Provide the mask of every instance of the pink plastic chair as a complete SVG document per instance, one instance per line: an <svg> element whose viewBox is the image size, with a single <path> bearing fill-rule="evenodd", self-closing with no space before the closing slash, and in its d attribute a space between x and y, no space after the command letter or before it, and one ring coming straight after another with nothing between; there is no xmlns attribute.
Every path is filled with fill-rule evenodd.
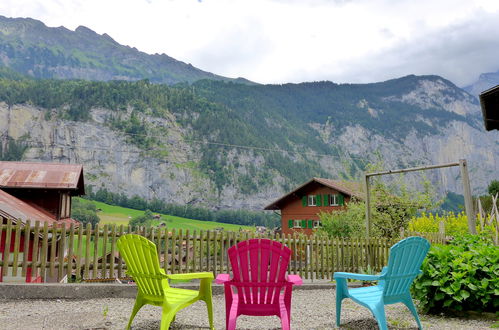
<svg viewBox="0 0 499 330"><path fill-rule="evenodd" d="M216 279L216 283L224 284L226 307L226 329L233 330L236 326L236 320L239 315L266 316L277 315L281 320L282 330L290 330L290 321L292 285L302 285L302 279L297 275L286 275L287 268L290 260L291 250L278 242L267 239L249 239L229 248L228 254L232 268L232 280L229 274L219 274Z"/></svg>

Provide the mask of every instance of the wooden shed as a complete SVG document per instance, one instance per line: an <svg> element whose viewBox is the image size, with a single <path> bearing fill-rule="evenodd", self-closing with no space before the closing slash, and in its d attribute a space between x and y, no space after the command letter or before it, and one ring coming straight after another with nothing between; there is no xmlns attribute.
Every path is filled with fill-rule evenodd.
<svg viewBox="0 0 499 330"><path fill-rule="evenodd" d="M0 166L0 223L6 223L9 218L15 223L20 223L23 227L29 219L33 227L37 220L43 225L47 223L49 227L58 226L64 226L69 227L72 223L78 226L79 222L71 218L71 196L84 195L83 169L81 165L42 163L9 162L1 161ZM34 274L29 267L25 277L21 277L19 271L17 276L12 276L13 272L10 268L4 277L0 270L0 282L17 282L21 281L30 282L41 282L42 274ZM13 235L8 239L4 230L0 238L0 259L6 263L5 256L13 252L15 239ZM19 254L22 258L27 253L27 261L32 261L32 256L35 249L39 250L41 246L33 246L33 239L29 239L30 245L27 251L24 251L24 231L22 231L20 239ZM62 279L44 276L47 281L58 281ZM5 243L10 241L10 245Z"/></svg>
<svg viewBox="0 0 499 330"><path fill-rule="evenodd" d="M61 220L70 218L71 212L71 197L76 196L85 195L84 186L83 169L82 165L68 164L16 162L0 161L0 189L14 196L32 206L49 212L55 220Z"/></svg>

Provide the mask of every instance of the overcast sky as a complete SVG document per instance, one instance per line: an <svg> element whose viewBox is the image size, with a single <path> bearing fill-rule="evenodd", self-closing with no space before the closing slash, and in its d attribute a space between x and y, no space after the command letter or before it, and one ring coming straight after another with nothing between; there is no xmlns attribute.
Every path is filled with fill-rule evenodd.
<svg viewBox="0 0 499 330"><path fill-rule="evenodd" d="M101 34L107 33L119 43L135 47L147 53L163 53L204 70L228 77L243 77L259 83L279 83L328 80L341 83L346 82L362 83L380 81L411 74L438 74L461 86L474 82L480 73L499 71L499 0L0 0L0 15L11 17L33 17L52 27L63 26L73 30L81 24Z"/></svg>

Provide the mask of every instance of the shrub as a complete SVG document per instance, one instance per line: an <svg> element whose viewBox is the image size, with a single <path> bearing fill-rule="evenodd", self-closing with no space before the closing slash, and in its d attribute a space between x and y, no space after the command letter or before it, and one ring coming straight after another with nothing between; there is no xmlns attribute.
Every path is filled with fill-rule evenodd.
<svg viewBox="0 0 499 330"><path fill-rule="evenodd" d="M153 214L150 210L146 210L143 215L140 215L133 218L129 221L129 225L133 227L139 226L143 226L150 227L151 225L152 220L154 219Z"/></svg>
<svg viewBox="0 0 499 330"><path fill-rule="evenodd" d="M330 237L357 237L365 234L364 224L365 208L363 204L364 203L350 202L347 209L330 212L321 212L318 217L321 219L322 227L319 231L325 233Z"/></svg>
<svg viewBox="0 0 499 330"><path fill-rule="evenodd" d="M420 301L420 307L424 312L435 313L461 311L484 311L491 312L496 311L499 306L499 247L495 246L489 238L479 236L465 235L457 238L449 245L433 245L422 265L423 273L416 279L412 289L414 298Z"/></svg>
<svg viewBox="0 0 499 330"><path fill-rule="evenodd" d="M100 219L97 214L96 208L95 204L86 201L82 199L76 198L72 198L72 218L73 218L84 224L90 223L94 227L98 222L99 224Z"/></svg>
<svg viewBox="0 0 499 330"><path fill-rule="evenodd" d="M468 233L468 223L466 214L463 212L456 214L452 212L448 212L443 215L427 213L423 213L418 217L413 217L409 223L409 230L422 233L435 233L439 231L439 223L443 222L445 226L445 231L446 235L454 236L459 235L464 235ZM494 232L494 228L493 225L486 225L483 230L484 233L488 233L491 237ZM482 232L478 219L476 228L478 233Z"/></svg>

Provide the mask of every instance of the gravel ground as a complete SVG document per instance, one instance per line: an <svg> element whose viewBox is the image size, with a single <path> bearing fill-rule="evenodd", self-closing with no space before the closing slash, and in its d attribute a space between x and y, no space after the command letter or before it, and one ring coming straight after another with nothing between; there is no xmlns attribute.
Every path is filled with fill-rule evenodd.
<svg viewBox="0 0 499 330"><path fill-rule="evenodd" d="M108 298L106 299L80 300L0 300L0 329L119 329L125 328L135 299ZM293 329L328 329L335 328L335 301L334 290L295 290L293 294L292 325ZM495 321L490 317L481 316L460 318L420 315L424 329L484 329L491 328ZM377 329L377 324L368 310L346 299L343 304L342 315L342 329ZM200 301L179 312L171 329L209 329L205 304ZM416 322L403 304L385 306L389 329L417 329ZM131 329L160 329L161 308L152 306L145 306L138 312ZM239 316L237 324L237 329L280 329L280 320L276 317L259 317ZM225 329L224 295L214 295L214 310L215 328Z"/></svg>

